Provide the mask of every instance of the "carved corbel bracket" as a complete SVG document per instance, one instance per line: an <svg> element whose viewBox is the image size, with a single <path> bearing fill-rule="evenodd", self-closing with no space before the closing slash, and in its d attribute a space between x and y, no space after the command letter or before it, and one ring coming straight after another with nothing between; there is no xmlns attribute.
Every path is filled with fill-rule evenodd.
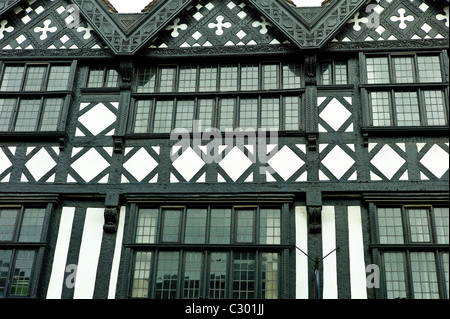
<svg viewBox="0 0 450 319"><path fill-rule="evenodd" d="M116 233L118 225L119 217L119 207L106 207L105 210L104 214L104 218L105 222L103 228L106 233L112 233L110 234Z"/></svg>
<svg viewBox="0 0 450 319"><path fill-rule="evenodd" d="M124 60L123 59L120 63L121 84L121 89L131 89L132 84L134 77L135 70L133 61L128 59Z"/></svg>
<svg viewBox="0 0 450 319"><path fill-rule="evenodd" d="M310 233L320 233L322 225L321 224L321 220L322 206L308 206L308 210L309 230Z"/></svg>

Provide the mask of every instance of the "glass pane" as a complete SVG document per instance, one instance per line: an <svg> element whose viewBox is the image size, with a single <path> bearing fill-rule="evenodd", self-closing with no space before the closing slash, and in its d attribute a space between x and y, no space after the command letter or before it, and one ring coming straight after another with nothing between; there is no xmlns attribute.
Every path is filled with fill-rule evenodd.
<svg viewBox="0 0 450 319"><path fill-rule="evenodd" d="M179 210L166 210L165 212L164 210L163 231L162 229L163 234L162 239L163 242L179 242L180 227L181 221L181 213L183 213Z"/></svg>
<svg viewBox="0 0 450 319"><path fill-rule="evenodd" d="M0 131L8 131L10 128L11 123L13 114L14 114L14 110L16 102L16 99L0 99Z"/></svg>
<svg viewBox="0 0 450 319"><path fill-rule="evenodd" d="M16 122L14 131L18 132L19 131L36 131L37 127L37 124L39 120L39 114L41 99L36 99L34 100L21 100L20 102L19 109Z"/></svg>
<svg viewBox="0 0 450 319"><path fill-rule="evenodd" d="M419 78L420 82L443 82L440 60L439 56L419 56L418 58Z"/></svg>
<svg viewBox="0 0 450 319"><path fill-rule="evenodd" d="M206 227L207 209L188 209L186 217L185 242L187 244L205 244L206 240Z"/></svg>
<svg viewBox="0 0 450 319"><path fill-rule="evenodd" d="M238 67L233 65L229 66L228 65L226 66L222 66L220 70L220 91L235 91L237 90L238 78Z"/></svg>
<svg viewBox="0 0 450 319"><path fill-rule="evenodd" d="M210 270L209 295L209 299L226 299L227 277L227 253L211 253Z"/></svg>
<svg viewBox="0 0 450 319"><path fill-rule="evenodd" d="M29 292L29 286L31 279L31 274L35 255L35 251L18 251L16 257L11 286L9 296L28 296Z"/></svg>
<svg viewBox="0 0 450 319"><path fill-rule="evenodd" d="M414 299L439 299L439 292L437 275L435 257L434 253L428 252L411 252L411 264L412 280L414 295Z"/></svg>
<svg viewBox="0 0 450 319"><path fill-rule="evenodd" d="M38 91L42 90L42 87L43 81L45 77L45 73L47 69L47 67L43 66L35 66L33 67L28 67L27 72L26 78L24 86L24 91Z"/></svg>
<svg viewBox="0 0 450 319"><path fill-rule="evenodd" d="M151 268L152 256L152 252L136 252L135 257L135 262L133 278L132 287L131 297L136 298L149 298L149 285Z"/></svg>
<svg viewBox="0 0 450 319"><path fill-rule="evenodd" d="M233 130L234 128L234 113L236 101L235 99L222 99L220 102L220 111L219 128L223 133L227 129Z"/></svg>
<svg viewBox="0 0 450 319"><path fill-rule="evenodd" d="M289 131L290 130L299 130L300 128L300 97L296 96L291 96L293 97L285 97L284 99L285 115L285 130Z"/></svg>
<svg viewBox="0 0 450 319"><path fill-rule="evenodd" d="M159 82L160 86L159 91L162 92L174 92L175 83L176 69L177 68L161 68L160 71L160 80Z"/></svg>
<svg viewBox="0 0 450 319"><path fill-rule="evenodd" d="M230 244L231 236L231 209L224 208L222 209L211 209L210 244Z"/></svg>
<svg viewBox="0 0 450 319"><path fill-rule="evenodd" d="M152 108L153 102L150 100L141 100L136 102L136 111L133 132L136 133L149 133L150 131L150 117L152 112Z"/></svg>
<svg viewBox="0 0 450 319"><path fill-rule="evenodd" d="M5 298L6 296L6 291L8 283L8 276L11 265L12 259L12 251L10 250L0 250L0 299Z"/></svg>
<svg viewBox="0 0 450 319"><path fill-rule="evenodd" d="M377 211L379 238L380 244L404 244L404 239L402 223L401 210L400 208L378 208Z"/></svg>
<svg viewBox="0 0 450 319"><path fill-rule="evenodd" d="M449 208L447 207L443 207L441 208L434 208L434 212L436 228L437 243L440 244L449 244Z"/></svg>
<svg viewBox="0 0 450 319"><path fill-rule="evenodd" d="M430 237L430 231L428 218L429 212L427 209L408 209L408 212L410 228L411 242L430 242L431 238Z"/></svg>
<svg viewBox="0 0 450 319"><path fill-rule="evenodd" d="M275 65L263 65L262 69L263 71L262 85L262 89L265 90L279 89L279 83L278 79L279 73L279 65L273 64Z"/></svg>
<svg viewBox="0 0 450 319"><path fill-rule="evenodd" d="M336 85L340 85L347 84L348 82L347 67L347 63L343 62L336 62L335 65L335 77Z"/></svg>
<svg viewBox="0 0 450 319"><path fill-rule="evenodd" d="M236 238L236 242L241 243L254 243L254 238L255 210L239 210L235 213L237 213L237 221Z"/></svg>
<svg viewBox="0 0 450 319"><path fill-rule="evenodd" d="M241 68L241 91L258 90L259 88L259 69L258 65L242 65Z"/></svg>
<svg viewBox="0 0 450 319"><path fill-rule="evenodd" d="M447 125L447 121L444 92L437 90L430 91L426 90L428 91L423 91L425 104L426 115L427 121L427 125Z"/></svg>
<svg viewBox="0 0 450 319"><path fill-rule="evenodd" d="M300 88L301 86L301 68L299 64L284 64L283 67L283 89L291 89Z"/></svg>
<svg viewBox="0 0 450 319"><path fill-rule="evenodd" d="M40 242L41 240L42 231L46 210L38 208L27 208L25 210L20 231L19 242Z"/></svg>
<svg viewBox="0 0 450 319"><path fill-rule="evenodd" d="M281 209L260 209L260 244L272 245L277 244L281 244Z"/></svg>
<svg viewBox="0 0 450 319"><path fill-rule="evenodd" d="M174 101L156 101L156 107L154 123L153 133L170 133L172 129L172 123L173 107Z"/></svg>
<svg viewBox="0 0 450 319"><path fill-rule="evenodd" d="M202 132L210 128L214 127L214 121L213 123L214 115L215 100L211 99L199 99L198 102L199 114L199 118L198 118L201 122L201 126L198 130Z"/></svg>
<svg viewBox="0 0 450 319"><path fill-rule="evenodd" d="M107 72L106 76L106 80L105 87L118 87L119 79L119 75L117 70L113 69L108 69Z"/></svg>
<svg viewBox="0 0 450 319"><path fill-rule="evenodd" d="M252 129L256 130L258 126L258 100L256 99L241 99L240 102L240 110L239 127L242 129Z"/></svg>
<svg viewBox="0 0 450 319"><path fill-rule="evenodd" d="M63 90L67 90L68 88L68 84L71 67L69 66L52 66L50 70L49 78L47 86L47 90L50 91Z"/></svg>
<svg viewBox="0 0 450 319"><path fill-rule="evenodd" d="M193 252L189 252L185 254L184 276L183 293L183 299L199 299L200 295L202 272L203 257L202 253Z"/></svg>
<svg viewBox="0 0 450 319"><path fill-rule="evenodd" d="M371 84L386 83L390 83L389 69L388 62L388 57L378 57L376 58L367 58L366 62L367 70L367 75L368 83Z"/></svg>
<svg viewBox="0 0 450 319"><path fill-rule="evenodd" d="M280 100L277 98L262 98L261 113L261 127L269 130L270 129L279 130L280 126Z"/></svg>
<svg viewBox="0 0 450 319"><path fill-rule="evenodd" d="M255 294L255 253L249 252L236 252L234 256L233 271L233 299L252 299L256 297Z"/></svg>
<svg viewBox="0 0 450 319"><path fill-rule="evenodd" d="M372 114L372 118L373 126L392 126L391 107L390 96L389 92L370 92L370 101Z"/></svg>
<svg viewBox="0 0 450 319"><path fill-rule="evenodd" d="M156 77L157 73L157 69L155 68L142 68L139 70L138 83L137 92L140 93L151 93L155 92Z"/></svg>
<svg viewBox="0 0 450 319"><path fill-rule="evenodd" d="M0 87L0 91L20 91L21 89L21 84L24 72L24 67L22 66L7 66L4 68L4 72Z"/></svg>
<svg viewBox="0 0 450 319"><path fill-rule="evenodd" d="M392 59L394 68L395 83L411 83L415 82L414 59L413 57L396 57Z"/></svg>
<svg viewBox="0 0 450 319"><path fill-rule="evenodd" d="M99 88L103 87L104 77L104 68L91 68L89 72L89 75L87 87L90 88Z"/></svg>
<svg viewBox="0 0 450 319"><path fill-rule="evenodd" d="M175 299L177 296L178 268L179 268L179 252L160 252L159 255L157 269L156 280L156 284L155 299Z"/></svg>
<svg viewBox="0 0 450 319"><path fill-rule="evenodd" d="M331 85L332 83L332 64L330 63L323 63L321 66L321 74L322 84L325 85Z"/></svg>
<svg viewBox="0 0 450 319"><path fill-rule="evenodd" d="M156 243L156 239L158 226L159 209L140 209L139 212L138 223L136 233L136 243L151 244Z"/></svg>
<svg viewBox="0 0 450 319"><path fill-rule="evenodd" d="M398 299L407 297L406 292L406 285L404 267L404 259L402 253L384 253L384 263L386 282L387 299Z"/></svg>
<svg viewBox="0 0 450 319"><path fill-rule="evenodd" d="M444 274L446 286L447 299L449 299L450 294L449 289L449 253L447 252L443 252L441 255L442 259ZM1 261L0 263L1 265ZM1 288L1 284L0 286Z"/></svg>
<svg viewBox="0 0 450 319"><path fill-rule="evenodd" d="M200 67L199 92L204 92L217 91L217 67L211 66L207 66L205 67Z"/></svg>
<svg viewBox="0 0 450 319"><path fill-rule="evenodd" d="M58 126L60 119L61 112L64 100L61 98L55 98L53 99L45 99L44 103L44 107L41 124L40 125L40 131L58 131Z"/></svg>
<svg viewBox="0 0 450 319"><path fill-rule="evenodd" d="M421 124L417 92L395 92L395 98L397 121L397 126L420 126Z"/></svg>
<svg viewBox="0 0 450 319"><path fill-rule="evenodd" d="M1 209L0 212L0 241L11 241L13 238L14 230L16 222L17 216L19 212L17 209Z"/></svg>
<svg viewBox="0 0 450 319"><path fill-rule="evenodd" d="M190 132L192 132L193 128L193 124L195 107L195 101L193 100L187 100L182 101L178 101L177 104L176 116L175 125L175 130L180 129L185 129L189 131Z"/></svg>
<svg viewBox="0 0 450 319"><path fill-rule="evenodd" d="M197 78L197 67L180 67L179 91L180 92L195 92L196 90Z"/></svg>
<svg viewBox="0 0 450 319"><path fill-rule="evenodd" d="M278 266L279 259L279 255L276 253L262 253L261 256L262 260L261 267L261 293L262 299L278 299L279 285L279 264Z"/></svg>

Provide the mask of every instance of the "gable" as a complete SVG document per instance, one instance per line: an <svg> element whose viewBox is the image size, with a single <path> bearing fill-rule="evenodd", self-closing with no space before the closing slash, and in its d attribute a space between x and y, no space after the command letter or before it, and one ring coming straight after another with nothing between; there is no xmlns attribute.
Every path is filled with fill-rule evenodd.
<svg viewBox="0 0 450 319"><path fill-rule="evenodd" d="M385 41L431 40L439 40L448 39L449 31L449 11L448 2L440 1L418 0L372 0L350 19L338 35L333 39L333 43L360 42Z"/></svg>
<svg viewBox="0 0 450 319"><path fill-rule="evenodd" d="M104 48L104 44L98 37L92 27L80 16L79 23L75 23L74 16L76 15L65 9L72 3L64 0L60 1L44 0L28 0L15 5L10 11L0 18L0 49L4 50L55 49L99 49Z"/></svg>

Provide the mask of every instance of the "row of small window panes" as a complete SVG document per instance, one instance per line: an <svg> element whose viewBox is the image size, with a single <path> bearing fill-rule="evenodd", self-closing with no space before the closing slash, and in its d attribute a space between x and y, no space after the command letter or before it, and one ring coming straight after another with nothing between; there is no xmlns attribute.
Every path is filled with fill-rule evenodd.
<svg viewBox="0 0 450 319"><path fill-rule="evenodd" d="M247 64L196 66L169 66L147 67L140 68L138 73L137 93L172 92L210 92L271 90L284 89L296 89L302 87L301 67L297 64L275 63L277 64Z"/></svg>
<svg viewBox="0 0 450 319"><path fill-rule="evenodd" d="M218 244L223 245L235 243L244 244L255 244L272 245L281 244L281 209L277 208L204 208L166 209L159 208L139 209L135 241L139 244L172 243L199 244Z"/></svg>
<svg viewBox="0 0 450 319"><path fill-rule="evenodd" d="M424 243L449 244L449 207L443 207L415 208L393 207L379 207L377 210L377 216L379 243L384 244Z"/></svg>
<svg viewBox="0 0 450 319"><path fill-rule="evenodd" d="M271 252L225 252L152 251L136 252L134 256L134 269L131 282L131 298L174 299L275 299L279 298L280 274L280 262L279 253Z"/></svg>
<svg viewBox="0 0 450 319"><path fill-rule="evenodd" d="M367 77L367 84L404 83L413 83L417 82L424 83L443 82L443 76L440 56L434 55L407 55L403 56L391 56L369 57L366 58Z"/></svg>
<svg viewBox="0 0 450 319"><path fill-rule="evenodd" d="M43 225L46 212L46 208L0 208L0 243L6 241L29 242L40 242Z"/></svg>
<svg viewBox="0 0 450 319"><path fill-rule="evenodd" d="M50 98L28 99L18 98L20 99L8 98L0 99L0 132L25 132L48 131L57 131L60 121L64 99L62 98Z"/></svg>
<svg viewBox="0 0 450 319"><path fill-rule="evenodd" d="M54 64L27 64L23 65L6 65L3 70L0 85L0 92L11 91L15 92L24 91L51 91L68 90L71 66Z"/></svg>
<svg viewBox="0 0 450 319"><path fill-rule="evenodd" d="M109 67L90 67L89 70L87 85L88 88L117 88L119 85L119 74L116 68Z"/></svg>
<svg viewBox="0 0 450 319"><path fill-rule="evenodd" d="M229 98L217 99L177 100L136 100L134 121L132 129L133 133L169 133L174 129L184 128L192 132L194 120L201 120L201 130L215 127L222 131L237 128L250 129L263 128L281 130L299 130L301 125L301 117L300 96L288 96L281 98L251 98L233 99Z"/></svg>
<svg viewBox="0 0 450 319"><path fill-rule="evenodd" d="M32 274L33 266L36 254L36 250L21 250L1 249L0 247L0 299L8 297L28 297L30 285L32 278Z"/></svg>
<svg viewBox="0 0 450 319"><path fill-rule="evenodd" d="M335 62L329 61L331 62L320 62L320 79L322 85L343 85L348 84L348 79L347 62Z"/></svg>
<svg viewBox="0 0 450 319"><path fill-rule="evenodd" d="M369 99L371 110L372 126L442 126L448 124L448 109L444 91L440 90L421 90L417 91L378 91L369 93Z"/></svg>

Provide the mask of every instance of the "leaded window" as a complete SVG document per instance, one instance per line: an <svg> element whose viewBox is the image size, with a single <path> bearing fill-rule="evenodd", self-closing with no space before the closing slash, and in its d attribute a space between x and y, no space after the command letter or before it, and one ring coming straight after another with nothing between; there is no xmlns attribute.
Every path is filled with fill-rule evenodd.
<svg viewBox="0 0 450 319"><path fill-rule="evenodd" d="M319 64L320 72L320 84L325 85L343 85L348 84L348 68L346 62L338 61L324 61Z"/></svg>
<svg viewBox="0 0 450 319"><path fill-rule="evenodd" d="M115 88L119 86L119 75L117 69L110 67L89 67L89 73L87 83L87 88Z"/></svg>

